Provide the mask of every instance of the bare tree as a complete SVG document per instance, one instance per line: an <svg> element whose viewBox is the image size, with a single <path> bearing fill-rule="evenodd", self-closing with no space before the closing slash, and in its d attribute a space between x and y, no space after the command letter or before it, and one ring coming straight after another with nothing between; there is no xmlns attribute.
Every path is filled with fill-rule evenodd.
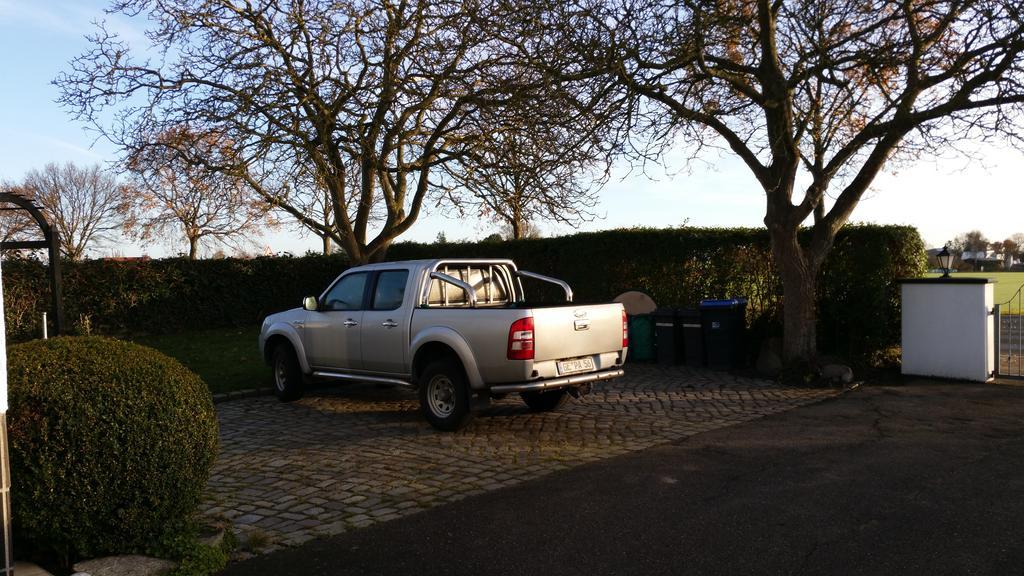
<svg viewBox="0 0 1024 576"><path fill-rule="evenodd" d="M70 70L56 79L61 101L77 118L88 121L112 142L129 153L153 134L178 125L218 130L233 142L232 164L214 167L239 177L269 203L339 244L355 264L383 258L393 240L408 230L418 218L431 186L431 175L474 145L465 123L483 108L502 105L521 90L519 80L509 74L507 44L491 32L517 7L463 0L378 1L264 0L243 3L230 0L120 0L112 9L156 23L147 35L160 59L135 59L128 46L102 28L91 38L92 49L73 61ZM308 216L304 205L287 196L288 185L309 168L330 196L332 218L325 220ZM385 214L378 226L371 223L373 206L380 205ZM351 185L359 192L350 199Z"/></svg>
<svg viewBox="0 0 1024 576"><path fill-rule="evenodd" d="M180 126L159 134L151 143L138 147L126 163L137 183L138 230L141 240L151 240L171 234L180 234L188 244L188 258L196 260L201 241L208 240L217 245L237 247L242 244L252 243L252 235L259 233L268 222L269 206L244 183L230 173L209 168L209 166L230 165L232 150L229 142L217 133L198 133Z"/></svg>
<svg viewBox="0 0 1024 576"><path fill-rule="evenodd" d="M554 0L537 6L526 18L548 24L548 44L527 47L534 62L545 61L549 76L585 95L612 83L632 98L625 110L635 128L634 141L654 143L643 150L653 153L682 139L696 153L706 147L724 147L740 158L762 187L773 256L784 288L784 358L809 361L816 356L815 301L818 274L835 238L878 173L891 161L910 161L937 150L962 149L972 140L1001 136L1020 143L1021 107L1024 98L1024 23L1019 0L687 0L678 3L655 0Z"/></svg>
<svg viewBox="0 0 1024 576"><path fill-rule="evenodd" d="M1014 233L1005 241L1006 245L1010 247L1011 249L1012 256L1019 261L1024 257L1024 233Z"/></svg>
<svg viewBox="0 0 1024 576"><path fill-rule="evenodd" d="M987 251L990 245L989 241L985 235L979 230L973 230L959 235L951 242L950 246L955 252L962 255L965 252L974 253Z"/></svg>
<svg viewBox="0 0 1024 576"><path fill-rule="evenodd" d="M548 219L572 225L592 220L594 215L588 210L596 206L597 198L592 187L583 181L586 175L581 173L578 166L542 149L538 140L523 134L505 133L493 137L484 149L480 149L477 162L467 162L452 172L455 185L449 189L449 195L462 214L469 212L487 218L492 218L508 228L511 239L523 239L527 225L539 219Z"/></svg>
<svg viewBox="0 0 1024 576"><path fill-rule="evenodd" d="M334 205L331 192L314 170L301 170L293 179L283 187L282 193L276 197L275 205L284 203L300 211L307 218L301 219L293 219L287 211L278 209L285 217L293 222L295 227L302 235L313 234L321 240L323 255L329 255L337 245L334 239L337 227L334 215ZM347 186L346 204L350 206L358 203L360 195L360 179L350 179ZM368 218L369 226L378 225L386 219L378 200L371 208ZM358 168L349 163L348 167L349 173L358 174Z"/></svg>
<svg viewBox="0 0 1024 576"><path fill-rule="evenodd" d="M297 226L301 233L311 233L315 235L321 240L322 248L322 254L327 255L331 253L333 242L333 235L331 231L335 229L336 225L333 213L333 206L329 190L324 186L311 183L293 195L295 199L291 204L298 207L301 212L311 221L316 222L318 226L310 226L299 220L295 220Z"/></svg>
<svg viewBox="0 0 1024 576"><path fill-rule="evenodd" d="M456 162L445 166L450 180L447 197L462 216L468 212L499 222L513 240L524 238L528 229L536 233L537 220L548 220L574 226L593 220L595 216L591 211L598 201L596 190L608 172L614 149L607 134L609 124L598 121L594 114L561 106L568 100L549 93L545 100L524 102L521 109L502 109L480 122L480 137L475 139L476 145Z"/></svg>
<svg viewBox="0 0 1024 576"><path fill-rule="evenodd" d="M1007 238L1002 241L995 242L994 245L997 246L996 253L1000 255L1003 260L1004 270L1008 270L1014 265L1019 249L1018 244L1010 238Z"/></svg>
<svg viewBox="0 0 1024 576"><path fill-rule="evenodd" d="M540 228L530 220L525 220L516 230L511 222L506 222L499 227L501 231L500 236L506 239L532 239L541 238L543 234Z"/></svg>
<svg viewBox="0 0 1024 576"><path fill-rule="evenodd" d="M131 189L119 183L115 176L96 165L81 167L69 162L62 165L49 163L40 170L32 170L27 173L22 188L44 212L50 224L59 234L60 249L63 256L72 260L81 260L90 248L94 248L96 244L111 240L124 230L130 219L132 195Z"/></svg>

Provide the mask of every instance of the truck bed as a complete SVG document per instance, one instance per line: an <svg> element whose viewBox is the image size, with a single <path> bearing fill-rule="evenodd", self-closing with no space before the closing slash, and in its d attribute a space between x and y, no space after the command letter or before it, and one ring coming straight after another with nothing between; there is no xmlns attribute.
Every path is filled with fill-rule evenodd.
<svg viewBox="0 0 1024 576"><path fill-rule="evenodd" d="M585 357L593 358L596 371L608 368L618 360L622 344L622 307L618 304L564 305L546 305L526 307L517 304L471 308L435 307L421 307L414 311L411 328L412 333L416 334L435 326L455 330L469 343L482 375L488 383L524 382L532 379L558 376L557 361ZM535 356L533 362L511 361L507 359L508 330L515 321L530 316L534 321Z"/></svg>

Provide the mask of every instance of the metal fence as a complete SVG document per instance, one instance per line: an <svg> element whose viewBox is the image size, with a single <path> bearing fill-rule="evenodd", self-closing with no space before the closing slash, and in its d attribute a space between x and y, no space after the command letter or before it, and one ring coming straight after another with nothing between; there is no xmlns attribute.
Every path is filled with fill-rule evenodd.
<svg viewBox="0 0 1024 576"><path fill-rule="evenodd" d="M998 377L1024 379L1024 307L1024 286L1021 286L1012 298L1005 302L995 306L995 310L996 370Z"/></svg>

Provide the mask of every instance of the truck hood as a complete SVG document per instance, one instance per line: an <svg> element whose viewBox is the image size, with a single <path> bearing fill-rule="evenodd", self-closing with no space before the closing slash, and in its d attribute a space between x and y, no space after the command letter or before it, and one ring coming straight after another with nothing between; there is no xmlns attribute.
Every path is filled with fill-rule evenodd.
<svg viewBox="0 0 1024 576"><path fill-rule="evenodd" d="M262 325L264 331L274 324L281 322L288 322L292 320L300 320L305 313L305 310L301 308L294 308L292 309L270 315L265 318Z"/></svg>

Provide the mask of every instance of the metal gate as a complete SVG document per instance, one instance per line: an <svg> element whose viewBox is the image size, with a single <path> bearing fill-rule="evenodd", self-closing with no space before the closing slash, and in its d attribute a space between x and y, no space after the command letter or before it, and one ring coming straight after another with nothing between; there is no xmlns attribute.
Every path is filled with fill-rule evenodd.
<svg viewBox="0 0 1024 576"><path fill-rule="evenodd" d="M996 305L994 310L995 326L996 376L1002 378L1024 379L1024 320L1024 310L1021 305L1024 301L1024 285L1022 285L1011 299L1003 303Z"/></svg>

